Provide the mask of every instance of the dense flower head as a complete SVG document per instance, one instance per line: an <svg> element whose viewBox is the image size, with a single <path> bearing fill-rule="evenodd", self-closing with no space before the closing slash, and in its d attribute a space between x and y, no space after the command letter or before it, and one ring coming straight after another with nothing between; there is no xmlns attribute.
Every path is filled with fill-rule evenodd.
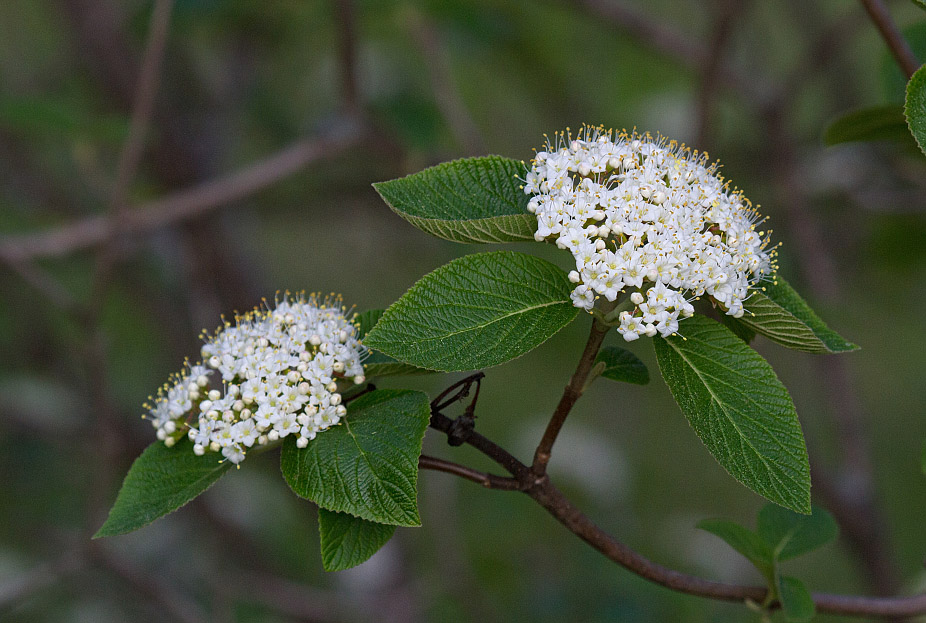
<svg viewBox="0 0 926 623"><path fill-rule="evenodd" d="M527 209L537 216L536 240L550 240L573 254L577 268L568 275L576 286L571 296L575 306L591 311L600 296L611 302L628 291L632 307L620 313L618 330L628 342L644 335L673 335L678 329L679 320L694 314L692 301L705 295L729 315L740 318L750 287L774 270L774 251L767 248L768 236L756 228L762 221L747 199L726 183L705 155L659 137L585 127L574 138L569 132L559 133L533 158L523 190L532 196Z"/></svg>
<svg viewBox="0 0 926 623"><path fill-rule="evenodd" d="M217 452L236 465L243 460L248 449L261 446L290 435L295 435L298 447L304 447L320 432L336 424L346 413L339 386L364 382L363 358L366 352L357 339L357 329L339 299L287 295L276 301L273 309L257 309L236 319L236 324L226 323L213 335L205 335L201 363L187 364L183 371L174 375L147 407L152 425L157 429L157 437L170 447L185 434L193 441L194 453Z"/></svg>

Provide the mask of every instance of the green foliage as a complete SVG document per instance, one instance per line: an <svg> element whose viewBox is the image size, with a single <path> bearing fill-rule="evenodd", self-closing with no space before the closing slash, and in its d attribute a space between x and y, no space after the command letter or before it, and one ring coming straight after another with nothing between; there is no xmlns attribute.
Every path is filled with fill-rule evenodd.
<svg viewBox="0 0 926 623"><path fill-rule="evenodd" d="M281 466L284 477L294 492L328 510L343 512L371 521L394 525L411 526L420 525L417 507L417 464L423 438L430 416L429 402L426 393L408 390L378 390L361 396L349 404L347 414L339 425L321 433L303 449L297 448L294 437L287 438L283 446Z"/></svg>
<svg viewBox="0 0 926 623"><path fill-rule="evenodd" d="M523 163L498 156L487 156L444 163L403 178L374 184L374 188L394 211L414 226L437 237L464 243L490 243L532 240L536 225L536 218L525 210L529 198L520 187L528 169Z"/></svg>
<svg viewBox="0 0 926 623"><path fill-rule="evenodd" d="M380 352L371 349L369 356L363 362L366 376L370 378L375 377L406 375L416 375L429 374L434 371L417 367L401 362ZM385 310L376 309L359 313L355 318L358 328L358 338L362 341L365 336L375 325L382 316Z"/></svg>
<svg viewBox="0 0 926 623"><path fill-rule="evenodd" d="M794 577L777 575L776 587L778 598L787 621L795 623L810 621L816 614L814 602L810 593L801 581Z"/></svg>
<svg viewBox="0 0 926 623"><path fill-rule="evenodd" d="M756 336L757 332L748 326L739 318L735 318L726 314L720 314L719 317L720 321L738 337L743 340L746 344L750 344Z"/></svg>
<svg viewBox="0 0 926 623"><path fill-rule="evenodd" d="M509 252L491 252L458 258L423 277L387 310L365 340L366 345L412 365L442 371L470 370L500 364L522 355L544 342L574 319L578 311L570 301L571 286L565 273L550 262L525 254Z"/></svg>
<svg viewBox="0 0 926 623"><path fill-rule="evenodd" d="M697 527L719 537L754 564L765 577L770 579L773 575L774 555L772 548L756 533L732 521L721 519L707 519L698 523Z"/></svg>
<svg viewBox="0 0 926 623"><path fill-rule="evenodd" d="M834 540L838 534L838 526L830 514L820 507L813 507L811 515L798 514L775 505L767 505L759 512L758 523L758 533L764 541L772 547L777 560L782 561L789 560L814 550Z"/></svg>
<svg viewBox="0 0 926 623"><path fill-rule="evenodd" d="M739 338L721 324L701 315L684 320L681 330L685 336L654 337L656 355L663 377L684 414L710 452L729 473L746 486L770 500L799 512L810 512L810 478L808 458L802 432L792 400L768 363Z"/></svg>
<svg viewBox="0 0 926 623"><path fill-rule="evenodd" d="M830 122L824 133L824 142L830 146L842 143L860 141L894 140L909 141L909 134L904 116L903 109L900 105L891 104L864 108L848 112Z"/></svg>
<svg viewBox="0 0 926 623"><path fill-rule="evenodd" d="M176 510L201 494L220 478L233 465L213 452L198 456L193 453L191 440L183 438L170 448L159 441L152 443L134 462L128 473L107 520L93 538L104 537L127 533L139 529L160 517Z"/></svg>
<svg viewBox="0 0 926 623"><path fill-rule="evenodd" d="M827 511L815 506L810 515L798 514L774 504L768 504L759 513L757 533L728 520L712 519L701 521L697 526L721 538L754 564L768 582L770 595L767 605L777 598L788 621L800 622L810 620L816 612L811 595L801 581L781 574L780 563L812 551L833 540L838 535L838 527Z"/></svg>
<svg viewBox="0 0 926 623"><path fill-rule="evenodd" d="M320 508L318 514L319 528L323 566L326 571L338 571L356 566L366 561L384 545L394 534L395 526L372 522L344 513L335 512Z"/></svg>
<svg viewBox="0 0 926 623"><path fill-rule="evenodd" d="M782 277L776 276L773 281L760 290L755 290L745 304L746 312L739 321L747 327L786 347L810 353L835 353L855 350L859 347L849 342L827 327L824 323L807 304Z"/></svg>
<svg viewBox="0 0 926 623"><path fill-rule="evenodd" d="M916 140L921 150L926 154L926 65L915 72L908 84L906 90L905 114L910 131Z"/></svg>
<svg viewBox="0 0 926 623"><path fill-rule="evenodd" d="M648 384L650 380L649 373L644 363L635 355L629 351L615 346L609 346L601 349L596 359L596 363L605 363L601 376L611 380L642 385Z"/></svg>
<svg viewBox="0 0 926 623"><path fill-rule="evenodd" d="M921 8L925 10L926 10L926 0L912 0L912 2Z"/></svg>

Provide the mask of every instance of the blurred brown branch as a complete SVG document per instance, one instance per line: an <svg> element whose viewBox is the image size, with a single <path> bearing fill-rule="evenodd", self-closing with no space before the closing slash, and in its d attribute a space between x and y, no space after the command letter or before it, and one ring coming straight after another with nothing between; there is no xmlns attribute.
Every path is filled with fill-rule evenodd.
<svg viewBox="0 0 926 623"><path fill-rule="evenodd" d="M235 172L187 189L142 204L125 215L122 230L123 235L142 235L170 225L195 218L259 191L319 160L337 157L358 144L364 135L363 123L351 117L331 126L331 131L317 138L301 140L259 162L248 165ZM58 257L104 244L111 234L114 224L109 217L100 215L89 217L47 232L0 238L0 257L16 262L46 257Z"/></svg>
<svg viewBox="0 0 926 623"><path fill-rule="evenodd" d="M919 69L920 64L909 44L904 37L882 0L861 0L862 4L881 34L891 53L908 79Z"/></svg>

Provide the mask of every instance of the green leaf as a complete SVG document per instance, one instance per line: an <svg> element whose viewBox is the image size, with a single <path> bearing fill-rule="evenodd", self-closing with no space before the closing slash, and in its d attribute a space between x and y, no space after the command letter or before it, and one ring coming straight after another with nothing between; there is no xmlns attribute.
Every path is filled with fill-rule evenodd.
<svg viewBox="0 0 926 623"><path fill-rule="evenodd" d="M595 362L605 362L605 367L600 376L616 381L643 385L648 384L650 379L648 371L644 363L631 352L618 347L610 346L601 349Z"/></svg>
<svg viewBox="0 0 926 623"><path fill-rule="evenodd" d="M830 146L846 142L888 140L909 141L909 134L904 117L903 108L896 104L863 108L849 112L831 122L826 129L824 135L824 143Z"/></svg>
<svg viewBox="0 0 926 623"><path fill-rule="evenodd" d="M708 318L696 315L681 322L680 335L654 339L656 355L663 377L683 412L709 451L728 472L743 484L772 501L800 512L810 512L810 479L808 458L803 436L794 406L788 393L766 361L723 325Z"/></svg>
<svg viewBox="0 0 926 623"><path fill-rule="evenodd" d="M435 236L460 243L490 243L532 240L536 227L536 217L525 210L530 197L520 188L528 170L525 163L497 156L488 156L447 162L400 179L377 183L373 186L393 211L416 227Z"/></svg>
<svg viewBox="0 0 926 623"><path fill-rule="evenodd" d="M420 375L433 373L433 371L403 363L380 352L370 349L370 353L363 363L367 378L404 375ZM354 317L358 327L358 339L362 340L373 327L383 314L385 310L375 309L360 313Z"/></svg>
<svg viewBox="0 0 926 623"><path fill-rule="evenodd" d="M802 582L796 578L779 575L776 583L778 598L787 621L795 623L802 623L811 620L816 614L814 602L811 595Z"/></svg>
<svg viewBox="0 0 926 623"><path fill-rule="evenodd" d="M365 340L366 345L412 365L442 371L470 370L496 365L518 357L540 345L574 319L578 311L570 299L571 285L564 271L547 261L525 254L509 252L490 252L458 258L426 275L389 308Z"/></svg>
<svg viewBox="0 0 926 623"><path fill-rule="evenodd" d="M905 115L910 130L921 150L926 154L926 65L918 69L908 82L906 90Z"/></svg>
<svg viewBox="0 0 926 623"><path fill-rule="evenodd" d="M721 323L723 324L747 344L750 344L756 335L756 331L751 328L747 325L739 318L735 318L722 312L719 316Z"/></svg>
<svg viewBox="0 0 926 623"><path fill-rule="evenodd" d="M228 461L223 461L221 455L210 452L198 457L193 453L192 442L185 437L169 448L159 441L151 444L133 463L105 523L93 537L98 538L127 533L139 529L160 517L176 510L201 494L220 478L233 465Z"/></svg>
<svg viewBox="0 0 926 623"><path fill-rule="evenodd" d="M748 327L785 347L811 353L836 353L857 350L858 346L849 342L827 327L824 323L788 283L781 276L775 276L773 283L769 283L760 290L754 290L744 305L746 312L739 320Z"/></svg>
<svg viewBox="0 0 926 623"><path fill-rule="evenodd" d="M325 571L339 571L359 565L367 560L389 541L395 531L395 526L372 522L344 513L335 512L320 508L318 514L322 561Z"/></svg>
<svg viewBox="0 0 926 623"><path fill-rule="evenodd" d="M328 510L342 512L379 523L407 526L420 525L417 507L417 465L423 438L430 416L429 399L423 392L407 390L377 390L359 397L347 406L347 413L339 425L322 432L303 449L297 448L294 438L288 436L282 448L281 467L284 477L294 492Z"/></svg>
<svg viewBox="0 0 926 623"><path fill-rule="evenodd" d="M834 540L838 534L838 527L835 521L827 511L815 505L810 515L799 514L773 504L768 504L760 511L758 519L758 534L774 551L777 560L786 561L814 550Z"/></svg>
<svg viewBox="0 0 926 623"><path fill-rule="evenodd" d="M926 0L912 0L916 5L925 10L926 10Z"/></svg>
<svg viewBox="0 0 926 623"><path fill-rule="evenodd" d="M729 520L717 519L707 519L698 523L697 527L721 538L729 545L749 560L767 577L771 577L773 566L773 552L767 543L754 532Z"/></svg>

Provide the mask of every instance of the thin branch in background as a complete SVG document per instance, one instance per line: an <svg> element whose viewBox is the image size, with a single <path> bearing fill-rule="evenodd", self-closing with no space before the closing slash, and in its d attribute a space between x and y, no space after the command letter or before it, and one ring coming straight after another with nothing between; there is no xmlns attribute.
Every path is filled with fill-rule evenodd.
<svg viewBox="0 0 926 623"><path fill-rule="evenodd" d="M472 156L486 153L485 142L463 99L452 73L451 59L434 24L424 15L409 7L409 13L407 21L413 39L421 51L430 81L432 91L438 108L451 131L466 155Z"/></svg>
<svg viewBox="0 0 926 623"><path fill-rule="evenodd" d="M123 143L117 165L116 178L109 201L105 235L97 255L90 290L91 297L85 313L79 315L87 334L86 361L90 397L97 417L90 441L99 449L95 475L89 497L86 530L91 535L105 516L108 506L107 496L114 476L114 459L121 445L116 408L110 387L105 329L101 320L107 293L116 265L117 246L123 231L128 190L134 180L139 165L159 83L174 0L156 0L150 20L148 34L136 88L129 131Z"/></svg>
<svg viewBox="0 0 926 623"><path fill-rule="evenodd" d="M322 623L332 621L344 621L357 620L361 615L350 596L292 581L267 572L244 572L224 573L217 583L217 589L224 591L236 602L249 602L258 603L270 608L276 613L295 618L300 621Z"/></svg>
<svg viewBox="0 0 926 623"><path fill-rule="evenodd" d="M178 591L161 577L144 571L136 566L128 559L113 553L102 546L97 545L90 548L91 557L98 567L109 571L121 579L133 590L154 604L164 614L181 623L206 623L211 620L196 603Z"/></svg>
<svg viewBox="0 0 926 623"><path fill-rule="evenodd" d="M711 50L695 39L666 25L664 21L653 19L647 14L620 2L605 0L568 0L567 4L577 7L598 18L605 20L633 39L691 70L699 73L708 65L711 54ZM731 90L738 96L743 97L759 107L764 107L771 95L765 81L760 77L745 74L721 63L716 72L718 83Z"/></svg>
<svg viewBox="0 0 926 623"><path fill-rule="evenodd" d="M76 548L65 552L55 560L39 565L19 577L0 585L0 617L17 606L25 600L48 587L57 583L64 577L78 571L85 565L85 561L83 548Z"/></svg>
<svg viewBox="0 0 926 623"><path fill-rule="evenodd" d="M829 357L816 362L829 407L828 411L836 424L836 439L840 453L836 467L832 471L816 468L817 478L832 478L833 482L821 483L821 491L829 492L828 503L837 520L844 528L844 536L858 556L872 589L879 595L893 594L899 584L897 571L892 559L884 521L878 508L875 481L866 432L865 418L859 407L861 403L844 361L838 357ZM842 299L840 279L822 228L798 176L800 166L792 139L784 126L784 110L776 107L765 118L770 140L770 162L774 163L772 171L793 239L795 251L806 280L818 299L834 304ZM856 516L857 512L864 515L864 521Z"/></svg>
<svg viewBox="0 0 926 623"><path fill-rule="evenodd" d="M82 308L80 304L67 289L67 288L50 274L29 261L8 259L0 255L0 260L3 260L10 270L18 275L27 283L55 306L65 312L79 313Z"/></svg>
<svg viewBox="0 0 926 623"><path fill-rule="evenodd" d="M723 65L724 55L728 48L731 36L735 31L734 26L738 18L748 3L741 0L717 0L715 7L716 17L709 45L709 52L707 62L703 67L697 91L695 145L700 149L707 149L710 139L714 111L720 78L720 70Z"/></svg>
<svg viewBox="0 0 926 623"><path fill-rule="evenodd" d="M877 28L898 64L908 79L919 69L920 63L909 44L904 37L882 0L861 0L862 4Z"/></svg>
<svg viewBox="0 0 926 623"><path fill-rule="evenodd" d="M338 34L338 51L342 100L345 110L349 113L356 113L361 109L360 92L357 71L356 11L352 0L333 0Z"/></svg>
<svg viewBox="0 0 926 623"><path fill-rule="evenodd" d="M365 134L364 127L357 119L345 118L322 136L299 141L266 158L232 173L139 205L123 217L122 235L141 235L178 223L194 219L259 191L301 170L306 166L319 160L336 157L358 144ZM0 257L15 261L20 261L45 257L59 257L104 244L109 237L110 227L107 216L94 216L44 232L0 238Z"/></svg>

